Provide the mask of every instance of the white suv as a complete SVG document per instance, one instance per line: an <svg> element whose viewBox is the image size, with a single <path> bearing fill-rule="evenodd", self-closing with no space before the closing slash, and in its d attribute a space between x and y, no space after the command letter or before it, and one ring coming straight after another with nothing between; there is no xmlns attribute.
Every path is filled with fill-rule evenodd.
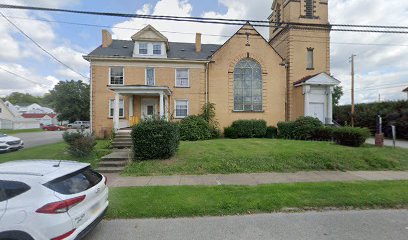
<svg viewBox="0 0 408 240"><path fill-rule="evenodd" d="M67 239L81 239L101 221L108 207L108 188L106 184L106 177L92 170L89 164L61 161L29 160L31 161L17 161L0 164L0 239L17 240L50 239L54 240Z"/></svg>
<svg viewBox="0 0 408 240"><path fill-rule="evenodd" d="M5 134L0 133L0 154L1 152L5 152L22 149L24 147L24 143L20 138L9 136Z"/></svg>

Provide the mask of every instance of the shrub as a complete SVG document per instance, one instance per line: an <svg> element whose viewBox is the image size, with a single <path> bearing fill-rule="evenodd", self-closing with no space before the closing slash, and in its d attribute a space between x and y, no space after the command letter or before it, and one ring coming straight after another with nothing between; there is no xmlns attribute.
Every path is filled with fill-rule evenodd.
<svg viewBox="0 0 408 240"><path fill-rule="evenodd" d="M179 129L177 124L168 122L164 120L151 119L143 121L139 124L134 127L131 134L133 143L134 157L137 160L162 159L166 159L174 156L178 148L180 140Z"/></svg>
<svg viewBox="0 0 408 240"><path fill-rule="evenodd" d="M262 138L265 136L267 127L266 122L263 120L237 120L232 123L231 128L233 128L235 133L238 138L254 138L252 137L258 138Z"/></svg>
<svg viewBox="0 0 408 240"><path fill-rule="evenodd" d="M315 131L317 129L323 126L323 125L319 119L312 117L299 117L299 118L295 120L295 126L296 130L294 132L294 137L295 139L308 140L312 138Z"/></svg>
<svg viewBox="0 0 408 240"><path fill-rule="evenodd" d="M88 133L84 131L77 131L75 132L66 132L62 135L64 140L68 145L67 151L68 149L68 151L72 156L82 158L90 155L94 150L94 148L96 144L96 140L94 135L90 133Z"/></svg>
<svg viewBox="0 0 408 240"><path fill-rule="evenodd" d="M333 129L333 135L334 139L337 143L341 145L354 147L358 147L362 146L370 135L370 132L368 128L360 128L344 127L340 127L342 128L337 128Z"/></svg>
<svg viewBox="0 0 408 240"><path fill-rule="evenodd" d="M269 126L266 131L265 138L269 138L273 139L277 137L277 133L278 129L277 128L273 126Z"/></svg>
<svg viewBox="0 0 408 240"><path fill-rule="evenodd" d="M333 141L333 132L335 128L334 127L322 126L323 127L316 128L312 135L312 139L314 140L321 141Z"/></svg>
<svg viewBox="0 0 408 240"><path fill-rule="evenodd" d="M279 138L288 139L295 139L295 137L296 127L295 122L291 121L287 122L280 122L277 124L278 128L278 136Z"/></svg>
<svg viewBox="0 0 408 240"><path fill-rule="evenodd" d="M233 139L237 139L238 137L238 135L236 131L233 127L226 127L228 128L224 128L224 137Z"/></svg>
<svg viewBox="0 0 408 240"><path fill-rule="evenodd" d="M212 135L211 129L208 122L202 117L198 116L189 116L185 118L179 123L180 129L180 139L184 141L191 141L206 140L211 139Z"/></svg>

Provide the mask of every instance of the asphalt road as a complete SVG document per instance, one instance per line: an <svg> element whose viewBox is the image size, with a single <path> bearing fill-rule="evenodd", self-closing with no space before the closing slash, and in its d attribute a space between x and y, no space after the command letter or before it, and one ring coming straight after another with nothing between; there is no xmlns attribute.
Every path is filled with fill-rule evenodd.
<svg viewBox="0 0 408 240"><path fill-rule="evenodd" d="M63 141L62 136L63 132L59 131L45 131L41 132L39 132L23 133L15 134L11 135L20 138L24 141L25 147L25 148L29 148L44 145L55 143L57 143Z"/></svg>
<svg viewBox="0 0 408 240"><path fill-rule="evenodd" d="M232 240L242 239L261 240L299 239L322 240L332 239L337 240L382 240L404 240L408 239L408 210L371 210L367 211L336 211L322 212L288 213L265 214L242 216L216 217L169 219L151 219L102 221L85 240L109 239L122 240L138 239L151 240Z"/></svg>

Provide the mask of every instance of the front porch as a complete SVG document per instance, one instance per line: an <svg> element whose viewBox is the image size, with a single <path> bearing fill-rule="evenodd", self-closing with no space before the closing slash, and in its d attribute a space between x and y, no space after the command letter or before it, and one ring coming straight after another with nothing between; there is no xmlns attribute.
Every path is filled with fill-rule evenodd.
<svg viewBox="0 0 408 240"><path fill-rule="evenodd" d="M154 117L158 117L166 119L170 118L171 99L172 91L167 87L150 86L140 85L128 85L126 86L110 86L109 89L115 93L115 98L112 102L112 105L110 109L112 117L114 129L116 132L120 129L132 127L142 120ZM128 106L128 111L125 111L125 106Z"/></svg>

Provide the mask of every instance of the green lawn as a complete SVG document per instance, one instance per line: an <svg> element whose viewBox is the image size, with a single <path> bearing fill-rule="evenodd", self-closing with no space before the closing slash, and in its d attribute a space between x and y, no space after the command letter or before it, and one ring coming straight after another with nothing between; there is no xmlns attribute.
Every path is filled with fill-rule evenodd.
<svg viewBox="0 0 408 240"><path fill-rule="evenodd" d="M204 216L214 216L283 211L295 208L299 210L306 209L322 209L328 207L333 207L342 209L349 208L369 209L374 208L408 208L408 181L380 181L374 182L328 183L306 183L251 186L219 186L215 187L195 186L163 187L110 188L110 205L107 218L148 218Z"/></svg>
<svg viewBox="0 0 408 240"><path fill-rule="evenodd" d="M40 132L44 131L43 130L39 128L35 128L37 129L26 129L16 130L12 130L0 129L0 133L7 134L7 135L11 135L21 133L39 132Z"/></svg>
<svg viewBox="0 0 408 240"><path fill-rule="evenodd" d="M147 175L203 174L216 173L226 174L231 173L268 172L274 171L281 172L289 172L305 170L408 170L408 149L378 148L368 145L358 148L346 147L327 142L314 142L266 139L218 139L209 141L189 142L181 142L179 150L175 157L169 160L162 160L135 162L128 166L124 173L126 175L140 176Z"/></svg>
<svg viewBox="0 0 408 240"><path fill-rule="evenodd" d="M98 160L103 156L108 154L112 151L106 147L110 144L108 140L98 140L95 149L94 153L89 156L85 158L75 158L68 154L66 150L67 145L63 142L59 143L24 149L14 152L0 154L0 163L15 160L45 159L70 160L72 160L84 162L88 162L92 164L92 166L96 167Z"/></svg>

